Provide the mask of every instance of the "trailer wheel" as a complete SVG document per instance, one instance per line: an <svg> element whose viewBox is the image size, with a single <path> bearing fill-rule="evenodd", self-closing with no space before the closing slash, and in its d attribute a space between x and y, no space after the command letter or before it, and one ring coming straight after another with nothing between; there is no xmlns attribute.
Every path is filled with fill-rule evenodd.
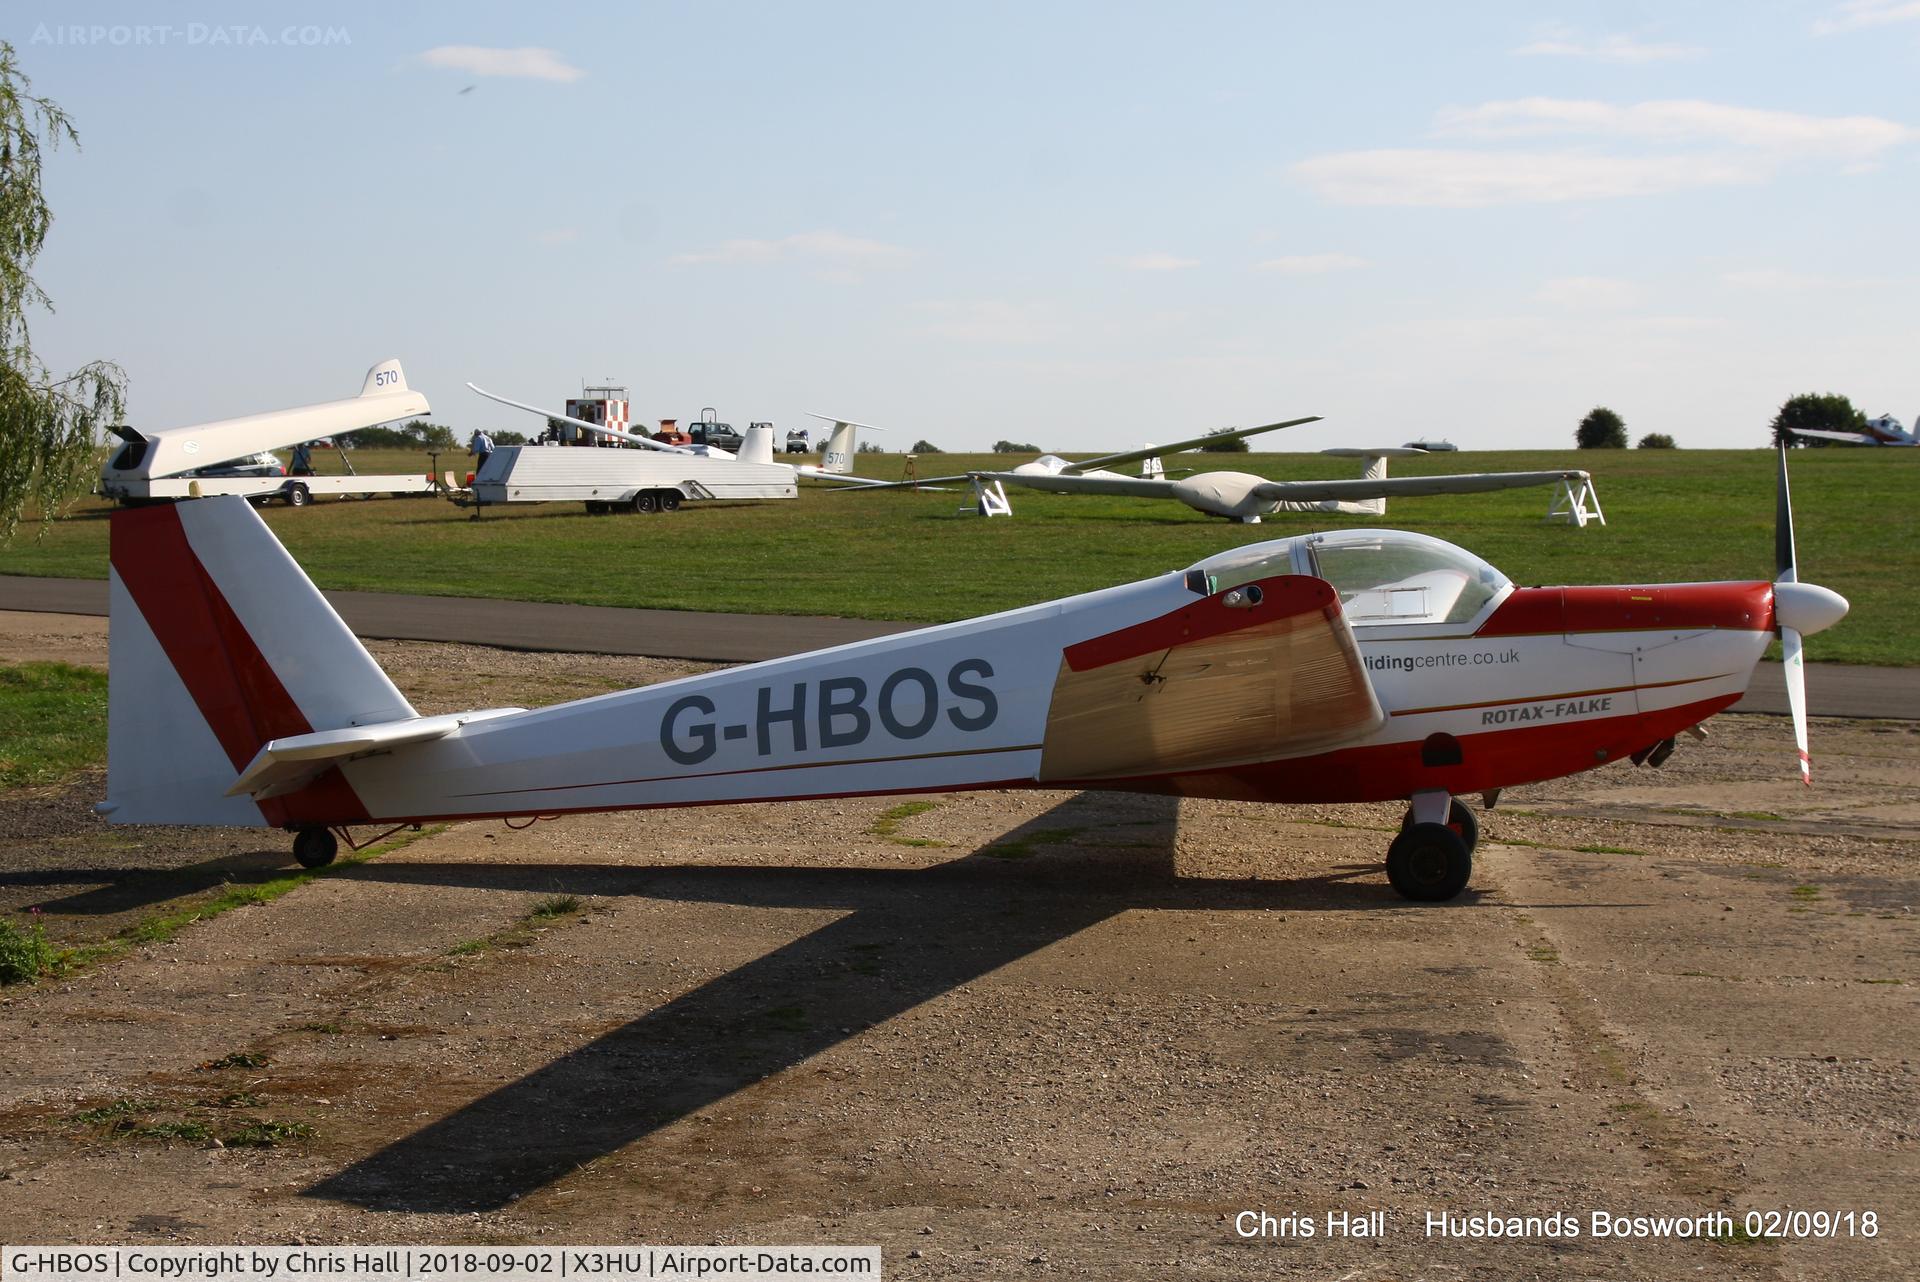
<svg viewBox="0 0 1920 1282"><path fill-rule="evenodd" d="M660 494L660 509L665 512L673 512L678 510L681 505L682 497L677 490L662 490Z"/></svg>
<svg viewBox="0 0 1920 1282"><path fill-rule="evenodd" d="M585 502L585 509L587 513L597 515L606 513L609 505L604 502L595 500L589 500Z"/></svg>
<svg viewBox="0 0 1920 1282"><path fill-rule="evenodd" d="M658 503L656 493L647 489L635 494L632 500L632 507L634 512L642 514L651 514L657 509Z"/></svg>
<svg viewBox="0 0 1920 1282"><path fill-rule="evenodd" d="M285 486L282 492L288 506L298 508L306 506L310 501L310 494L308 489L304 484L295 483Z"/></svg>

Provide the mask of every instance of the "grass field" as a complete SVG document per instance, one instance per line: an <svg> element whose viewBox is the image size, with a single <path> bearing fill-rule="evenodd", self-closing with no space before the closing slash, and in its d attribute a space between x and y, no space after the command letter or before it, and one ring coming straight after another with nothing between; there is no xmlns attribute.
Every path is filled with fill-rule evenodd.
<svg viewBox="0 0 1920 1282"><path fill-rule="evenodd" d="M1395 501L1384 519L1285 514L1258 526L1232 525L1172 502L1011 492L1016 516L992 521L956 514L972 497L963 485L950 493L824 493L807 486L797 502L688 505L673 515L588 516L577 503L489 509L483 521L441 499L330 500L302 510L268 508L265 519L321 587L665 608L944 621L1111 585L1183 566L1224 548L1311 530L1379 524L1429 533L1471 548L1523 583L1606 583L1773 577L1774 456L1769 451L1558 451L1462 453L1398 462L1394 474L1585 467L1594 473L1609 525L1581 530L1543 523L1549 490ZM1920 663L1911 639L1920 629L1920 499L1920 450L1797 450L1791 459L1802 575L1847 595L1854 612L1808 647L1815 662ZM37 539L30 525L0 555L0 573L99 578L106 576L107 506L90 500ZM1184 457L1180 464L1293 479L1353 475L1353 461L1298 454ZM425 466L419 454L358 451L358 471L414 471ZM921 474L1022 461L974 454L921 457ZM896 478L902 455L863 455L862 473Z"/></svg>
<svg viewBox="0 0 1920 1282"><path fill-rule="evenodd" d="M33 663L0 667L0 788L55 782L75 770L104 761L106 750L107 677L104 673L60 663Z"/></svg>

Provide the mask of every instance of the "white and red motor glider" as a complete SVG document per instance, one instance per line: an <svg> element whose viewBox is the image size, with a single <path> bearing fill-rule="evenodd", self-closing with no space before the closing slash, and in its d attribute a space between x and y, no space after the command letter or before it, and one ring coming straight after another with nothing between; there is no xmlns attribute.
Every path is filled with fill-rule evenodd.
<svg viewBox="0 0 1920 1282"><path fill-rule="evenodd" d="M1358 529L1249 544L1151 579L989 616L533 710L501 708L419 717L245 501L220 497L112 516L109 798L98 807L112 822L283 827L300 863L325 865L354 827L875 794L1010 788L1100 789L1283 803L1409 801L1408 818L1385 858L1392 885L1413 900L1448 900L1468 885L1478 824L1460 797L1571 774L1625 758L1659 765L1680 735L1739 699L1772 634L1781 635L1803 774L1807 768L1801 638L1844 617L1843 598L1797 579L1782 455L1775 581L1525 589L1467 550L1417 533Z"/></svg>

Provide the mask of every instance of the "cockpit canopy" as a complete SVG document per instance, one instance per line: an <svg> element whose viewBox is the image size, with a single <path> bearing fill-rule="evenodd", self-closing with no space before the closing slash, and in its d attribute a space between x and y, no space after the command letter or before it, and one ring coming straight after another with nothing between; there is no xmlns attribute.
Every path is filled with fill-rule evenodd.
<svg viewBox="0 0 1920 1282"><path fill-rule="evenodd" d="M1393 625L1465 623L1473 619L1512 585L1505 575L1479 557L1443 540L1407 531L1357 529L1264 542L1224 552L1199 562L1187 572L1187 583L1198 593L1209 594L1264 578L1287 574L1307 574L1327 580L1338 592L1343 612L1354 627Z"/></svg>

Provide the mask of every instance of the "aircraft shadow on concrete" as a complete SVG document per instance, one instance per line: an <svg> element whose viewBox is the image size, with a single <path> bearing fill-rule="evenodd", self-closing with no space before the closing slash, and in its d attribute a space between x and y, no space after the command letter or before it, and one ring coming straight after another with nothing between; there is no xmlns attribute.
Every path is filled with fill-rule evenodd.
<svg viewBox="0 0 1920 1282"><path fill-rule="evenodd" d="M1174 870L1176 799L1081 794L975 852L945 864L918 870L678 866L625 868L603 865L365 864L342 874L357 879L734 904L748 908L836 908L846 915L657 1008L369 1155L304 1192L380 1211L465 1213L497 1208L967 983L1129 910L1162 909L1231 911L1374 910L1400 905L1371 862L1299 880L1213 880L1180 877ZM1043 834L1057 841L1029 860L994 856ZM1072 848L1058 834L1101 827L1100 839Z"/></svg>
<svg viewBox="0 0 1920 1282"><path fill-rule="evenodd" d="M139 910L218 888L257 885L283 878L299 870L291 867L285 848L236 853L181 867L82 867L0 871L0 886L85 886L89 887L39 905L45 912L64 915L104 915Z"/></svg>

